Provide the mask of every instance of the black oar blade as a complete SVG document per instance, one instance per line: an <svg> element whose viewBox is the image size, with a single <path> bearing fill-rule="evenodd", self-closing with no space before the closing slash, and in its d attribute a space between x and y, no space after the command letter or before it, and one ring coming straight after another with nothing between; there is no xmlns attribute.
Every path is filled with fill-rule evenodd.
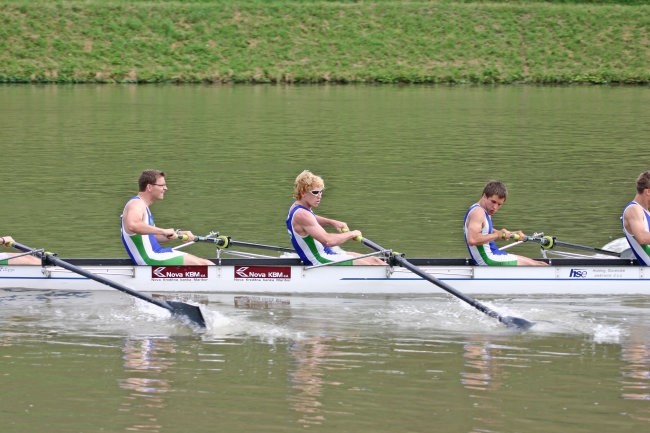
<svg viewBox="0 0 650 433"><path fill-rule="evenodd" d="M534 324L534 322L531 322L522 318L515 317L511 316L506 316L501 318L501 322L507 326L512 328L516 328L523 331L530 329Z"/></svg>
<svg viewBox="0 0 650 433"><path fill-rule="evenodd" d="M202 328L206 328L206 324L205 319L199 307L185 303L176 301L165 301L171 308L171 313L175 316L183 319L183 318L188 320L192 323Z"/></svg>

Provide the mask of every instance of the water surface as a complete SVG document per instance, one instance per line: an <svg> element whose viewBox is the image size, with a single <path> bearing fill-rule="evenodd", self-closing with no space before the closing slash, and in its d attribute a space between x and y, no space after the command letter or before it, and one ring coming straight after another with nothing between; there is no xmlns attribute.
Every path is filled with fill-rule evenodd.
<svg viewBox="0 0 650 433"><path fill-rule="evenodd" d="M135 192L139 171L155 166L168 172L169 194L152 208L159 225L190 229L201 235L216 229L239 240L287 245L284 223L294 177L305 167L325 177L327 192L318 212L340 218L378 243L411 256L465 256L461 223L466 208L479 198L483 183L495 177L507 182L511 195L495 219L497 226L548 233L566 241L598 246L621 236L618 216L624 204L634 196L634 178L649 166L643 152L650 134L650 91L646 88L578 87L341 87L1 86L0 121L4 188L1 209L4 230L21 242L69 257L125 256L118 237L119 217L124 202ZM646 431L650 422L650 299L628 296L561 297L483 297L479 300L503 315L520 316L537 323L529 332L517 333L446 294L395 298L294 296L268 309L236 308L232 295L212 295L201 304L209 328L199 333L168 317L166 312L116 291L92 294L5 290L0 293L0 385L3 390L0 423L3 432L296 432L541 432ZM212 256L209 246L191 246L193 253ZM518 252L539 256L535 246L525 245Z"/></svg>

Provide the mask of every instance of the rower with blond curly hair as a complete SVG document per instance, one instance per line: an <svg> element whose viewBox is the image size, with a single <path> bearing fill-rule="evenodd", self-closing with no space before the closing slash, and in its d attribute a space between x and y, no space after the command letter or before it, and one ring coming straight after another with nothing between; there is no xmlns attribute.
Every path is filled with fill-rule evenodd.
<svg viewBox="0 0 650 433"><path fill-rule="evenodd" d="M314 214L313 208L318 207L322 199L325 186L323 179L308 170L304 170L296 178L294 184L294 194L295 202L291 205L286 221L287 228L293 247L305 264L310 266L321 264L333 263L343 265L386 265L384 261L375 256L361 257L359 253L345 251L336 247L348 241L362 236L359 230L348 230L347 223L337 220ZM334 228L337 232L329 232L324 229L329 226Z"/></svg>

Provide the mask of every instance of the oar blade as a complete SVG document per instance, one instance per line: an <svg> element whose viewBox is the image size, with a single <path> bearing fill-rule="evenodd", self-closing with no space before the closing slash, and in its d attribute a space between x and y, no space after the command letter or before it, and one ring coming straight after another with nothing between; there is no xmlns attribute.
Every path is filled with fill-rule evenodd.
<svg viewBox="0 0 650 433"><path fill-rule="evenodd" d="M170 310L173 315L181 319L184 319L189 321L193 324L201 328L206 328L206 324L205 319L199 307L197 306L177 301L165 301L171 308Z"/></svg>
<svg viewBox="0 0 650 433"><path fill-rule="evenodd" d="M535 323L522 318L510 316L506 316L502 317L500 321L507 326L511 328L515 328L519 330L524 331L530 329Z"/></svg>

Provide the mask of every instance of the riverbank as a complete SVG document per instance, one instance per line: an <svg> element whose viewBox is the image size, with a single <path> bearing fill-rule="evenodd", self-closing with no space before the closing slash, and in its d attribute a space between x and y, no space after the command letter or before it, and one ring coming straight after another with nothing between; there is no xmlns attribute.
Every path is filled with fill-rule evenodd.
<svg viewBox="0 0 650 433"><path fill-rule="evenodd" d="M584 3L510 2L504 3L432 1L369 1L359 2L303 1L136 1L108 0L60 1L37 0L27 1L0 1L0 83L439 83L519 83L542 84L601 83L650 84L650 6Z"/></svg>

